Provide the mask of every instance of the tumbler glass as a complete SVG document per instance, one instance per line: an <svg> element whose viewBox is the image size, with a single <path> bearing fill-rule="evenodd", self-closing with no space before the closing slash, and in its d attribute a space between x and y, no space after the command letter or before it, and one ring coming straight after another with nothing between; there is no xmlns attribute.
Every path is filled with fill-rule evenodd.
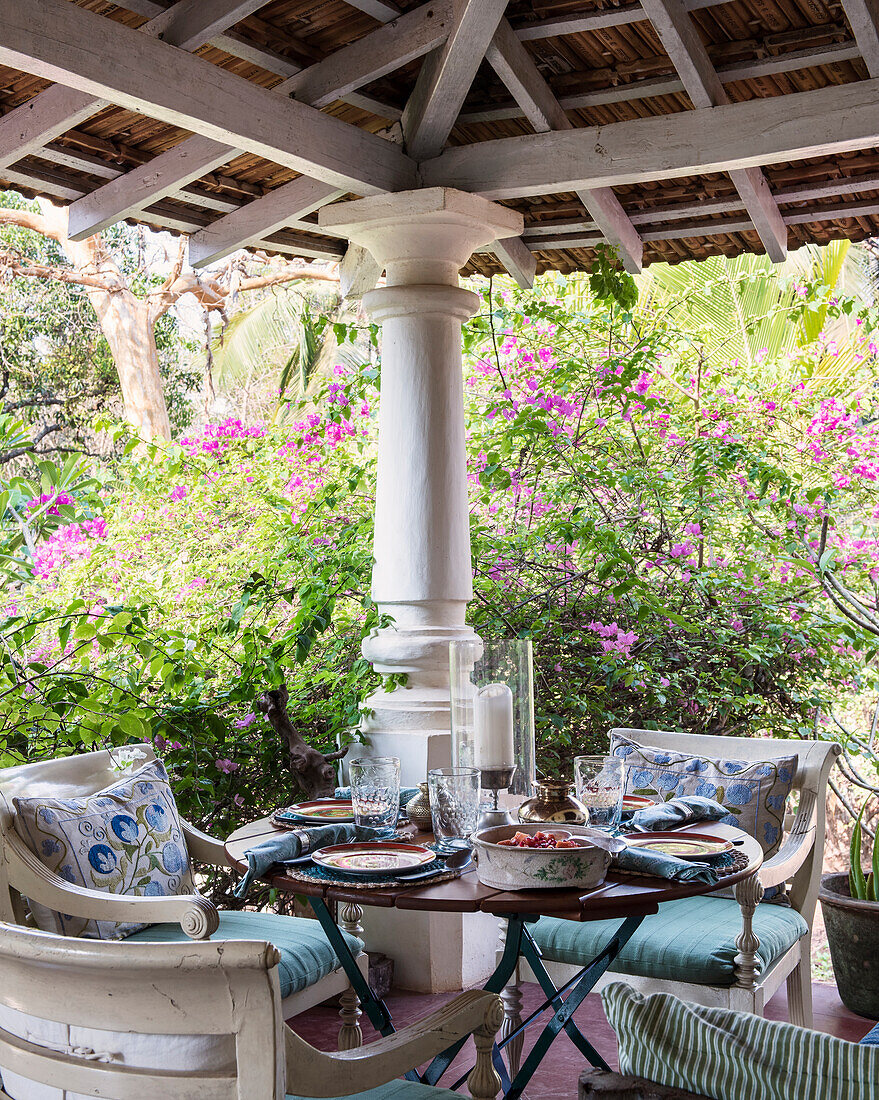
<svg viewBox="0 0 879 1100"><path fill-rule="evenodd" d="M428 775L429 793L433 833L437 841L452 840L468 840L477 827L480 808L480 769L469 767L450 767L430 770Z"/></svg>
<svg viewBox="0 0 879 1100"><path fill-rule="evenodd" d="M400 760L395 757L373 757L352 760L349 765L349 778L355 823L359 826L395 831L400 811Z"/></svg>
<svg viewBox="0 0 879 1100"><path fill-rule="evenodd" d="M589 826L612 829L618 827L620 823L624 790L624 760L612 756L588 755L575 757L574 763L576 795L589 811Z"/></svg>

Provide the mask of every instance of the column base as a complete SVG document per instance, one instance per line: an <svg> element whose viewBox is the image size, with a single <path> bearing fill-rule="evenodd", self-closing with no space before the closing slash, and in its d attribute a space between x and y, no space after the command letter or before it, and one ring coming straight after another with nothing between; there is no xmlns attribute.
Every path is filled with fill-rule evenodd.
<svg viewBox="0 0 879 1100"><path fill-rule="evenodd" d="M352 745L346 758L378 756L394 756L399 758L401 763L401 785L414 786L426 780L430 769L450 766L451 759L451 737L450 732L413 729L388 730L384 729L372 731L364 729L360 735L369 737L369 745L361 742Z"/></svg>
<svg viewBox="0 0 879 1100"><path fill-rule="evenodd" d="M368 951L380 951L394 959L394 985L407 990L432 993L458 991L482 984L495 969L499 922L497 917L481 913L436 913L377 908L365 906L363 921L365 942Z"/></svg>

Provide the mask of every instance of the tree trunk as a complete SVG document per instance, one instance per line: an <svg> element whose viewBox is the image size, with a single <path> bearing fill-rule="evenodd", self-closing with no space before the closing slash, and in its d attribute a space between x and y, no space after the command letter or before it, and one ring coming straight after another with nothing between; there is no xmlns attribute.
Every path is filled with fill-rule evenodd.
<svg viewBox="0 0 879 1100"><path fill-rule="evenodd" d="M143 439L170 439L171 431L160 372L153 320L146 302L137 299L128 291L113 293L87 290L110 348L119 378L126 417Z"/></svg>

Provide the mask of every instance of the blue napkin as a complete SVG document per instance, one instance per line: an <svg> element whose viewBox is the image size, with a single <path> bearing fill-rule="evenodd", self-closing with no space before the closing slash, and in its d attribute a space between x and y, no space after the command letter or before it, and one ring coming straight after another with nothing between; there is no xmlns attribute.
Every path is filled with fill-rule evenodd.
<svg viewBox="0 0 879 1100"><path fill-rule="evenodd" d="M263 876L273 864L287 861L329 845L356 840L372 840L387 835L387 831L346 824L305 827L299 829L279 832L244 852L249 869L233 891L236 897L244 899L254 879Z"/></svg>
<svg viewBox="0 0 879 1100"><path fill-rule="evenodd" d="M679 882L700 882L713 885L718 879L718 872L707 863L689 861L637 847L631 846L615 857L614 865L617 869Z"/></svg>
<svg viewBox="0 0 879 1100"><path fill-rule="evenodd" d="M701 821L716 821L729 815L729 810L710 798L692 795L680 797L639 810L632 815L629 825L632 831L670 830L685 825Z"/></svg>
<svg viewBox="0 0 879 1100"><path fill-rule="evenodd" d="M406 804L417 795L419 794L419 787L400 787L400 808L401 812L405 810ZM351 799L351 789L349 785L348 787L337 787L334 793L334 797L338 799Z"/></svg>

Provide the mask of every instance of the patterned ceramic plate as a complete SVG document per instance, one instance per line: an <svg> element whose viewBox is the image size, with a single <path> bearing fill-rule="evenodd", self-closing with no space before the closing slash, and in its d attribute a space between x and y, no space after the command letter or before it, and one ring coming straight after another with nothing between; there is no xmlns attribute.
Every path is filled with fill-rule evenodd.
<svg viewBox="0 0 879 1100"><path fill-rule="evenodd" d="M323 867L355 875L373 876L378 875L390 875L411 870L433 861L437 857L434 851L419 845L397 843L362 842L327 846L311 854L313 862Z"/></svg>
<svg viewBox="0 0 879 1100"><path fill-rule="evenodd" d="M354 819L353 806L350 799L335 799L327 798L293 804L282 810L276 811L274 817L281 821L306 822L318 824L331 824L352 823Z"/></svg>
<svg viewBox="0 0 879 1100"><path fill-rule="evenodd" d="M680 858L697 860L710 856L715 856L733 850L733 845L730 840L716 835L701 833L681 833L669 831L650 832L626 834L623 838L631 846L646 848L659 853Z"/></svg>
<svg viewBox="0 0 879 1100"><path fill-rule="evenodd" d="M628 794L623 797L622 806L623 812L632 813L637 811L654 805L654 801L648 797L631 794Z"/></svg>

